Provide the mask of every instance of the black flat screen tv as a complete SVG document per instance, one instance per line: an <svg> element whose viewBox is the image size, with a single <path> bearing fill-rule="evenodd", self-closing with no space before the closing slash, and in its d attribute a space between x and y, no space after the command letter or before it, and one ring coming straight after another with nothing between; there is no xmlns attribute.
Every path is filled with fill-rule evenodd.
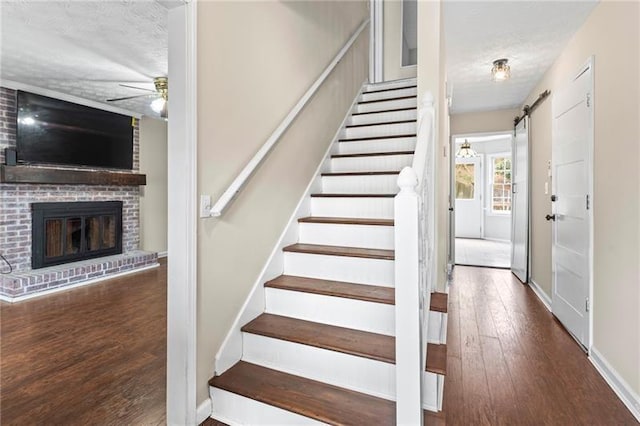
<svg viewBox="0 0 640 426"><path fill-rule="evenodd" d="M133 166L133 121L131 117L26 92L17 91L17 136L16 147L18 164L51 164L73 166L124 169L132 170Z"/></svg>

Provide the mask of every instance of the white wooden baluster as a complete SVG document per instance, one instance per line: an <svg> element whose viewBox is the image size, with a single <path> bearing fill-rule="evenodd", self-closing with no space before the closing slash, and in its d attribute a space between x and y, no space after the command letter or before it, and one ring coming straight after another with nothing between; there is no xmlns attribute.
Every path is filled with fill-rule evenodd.
<svg viewBox="0 0 640 426"><path fill-rule="evenodd" d="M398 425L423 425L421 388L422 372L420 304L422 300L419 287L419 209L420 200L416 190L418 186L418 179L414 170L410 167L405 167L401 172L398 179L400 190L394 201L395 221L395 280L396 314L396 414Z"/></svg>

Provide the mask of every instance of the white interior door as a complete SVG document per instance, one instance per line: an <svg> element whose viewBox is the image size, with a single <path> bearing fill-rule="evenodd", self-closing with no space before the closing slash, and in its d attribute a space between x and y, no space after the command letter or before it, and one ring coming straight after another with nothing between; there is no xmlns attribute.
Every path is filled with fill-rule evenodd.
<svg viewBox="0 0 640 426"><path fill-rule="evenodd" d="M481 157L474 157L465 159L456 159L455 170L455 233L456 237L467 238L482 238L482 189L483 189L481 168L482 164Z"/></svg>
<svg viewBox="0 0 640 426"><path fill-rule="evenodd" d="M593 130L591 91L592 87L592 67L590 63L567 87L556 93L553 99L552 162L552 213L547 219L553 221L552 230L553 245L552 250L552 276L553 282L552 303L553 313L584 347L588 347L589 330L590 258L591 225L590 214L591 177L591 153Z"/></svg>
<svg viewBox="0 0 640 426"><path fill-rule="evenodd" d="M525 116L518 124L515 129L515 136L513 140L512 155L512 200L511 267L512 272L521 282L526 283L528 280L528 259L529 237L529 177L528 162L529 153L528 144L528 117Z"/></svg>

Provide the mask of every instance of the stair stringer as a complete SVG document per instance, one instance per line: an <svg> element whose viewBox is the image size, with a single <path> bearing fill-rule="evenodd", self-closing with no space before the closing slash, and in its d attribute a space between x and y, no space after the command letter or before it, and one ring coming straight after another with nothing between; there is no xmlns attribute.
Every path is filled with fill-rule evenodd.
<svg viewBox="0 0 640 426"><path fill-rule="evenodd" d="M266 300L264 283L275 278L284 272L284 253L283 248L297 242L299 238L299 232L298 219L310 215L311 211L311 194L322 192L322 185L321 174L330 171L331 157L336 151L337 143L342 131L356 107L362 93L366 85L366 80L354 98L325 153L322 160L315 172L270 255L241 308L215 357L213 369L214 375L220 375L241 360L243 352L243 341L241 327L266 311Z"/></svg>

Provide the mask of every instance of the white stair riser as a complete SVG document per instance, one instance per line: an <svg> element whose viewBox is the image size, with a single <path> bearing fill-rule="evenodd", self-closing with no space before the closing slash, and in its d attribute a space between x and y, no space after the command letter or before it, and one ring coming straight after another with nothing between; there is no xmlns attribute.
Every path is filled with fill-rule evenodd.
<svg viewBox="0 0 640 426"><path fill-rule="evenodd" d="M414 151L416 144L416 137L409 137L407 138L397 138L379 139L360 141L350 141L337 143L338 148L336 154L347 154L370 153L388 152L409 151Z"/></svg>
<svg viewBox="0 0 640 426"><path fill-rule="evenodd" d="M429 372L423 372L422 390L423 408L427 410L436 412L441 410L441 395L442 389L440 385L444 378L444 376Z"/></svg>
<svg viewBox="0 0 640 426"><path fill-rule="evenodd" d="M417 118L417 109L412 109L412 110L372 113L357 115L353 115L348 119L347 124L352 125L367 124L393 121L414 120Z"/></svg>
<svg viewBox="0 0 640 426"><path fill-rule="evenodd" d="M394 249L394 226L369 225L333 224L311 223L299 223L299 242L307 244L315 244L337 246L356 247L376 249Z"/></svg>
<svg viewBox="0 0 640 426"><path fill-rule="evenodd" d="M382 88L373 89L375 92L367 93L362 93L360 101L364 101L381 100L400 97L411 96L417 96L417 90L416 86L411 88L407 88L391 90L385 90Z"/></svg>
<svg viewBox="0 0 640 426"><path fill-rule="evenodd" d="M243 333L243 360L273 369L319 381L363 393L391 400L395 397L395 365L339 352L262 336L247 333Z"/></svg>
<svg viewBox="0 0 640 426"><path fill-rule="evenodd" d="M371 84L367 84L365 87L364 92L393 88L405 87L412 86L417 84L417 81L414 77L409 79L405 79L386 82Z"/></svg>
<svg viewBox="0 0 640 426"><path fill-rule="evenodd" d="M427 341L430 343L443 344L447 342L443 340L443 327L446 327L446 314L438 312L430 311L429 312L428 328Z"/></svg>
<svg viewBox="0 0 640 426"><path fill-rule="evenodd" d="M390 136L399 135L416 135L416 125L415 121L410 123L385 124L375 125L370 125L362 127L358 127L346 128L341 131L340 139L347 139Z"/></svg>
<svg viewBox="0 0 640 426"><path fill-rule="evenodd" d="M272 288L266 288L266 312L272 314L295 318L342 327L393 336L395 332L395 309L394 305L323 295Z"/></svg>
<svg viewBox="0 0 640 426"><path fill-rule="evenodd" d="M416 98L407 98L409 99L395 100L383 101L360 104L357 105L355 111L357 113L376 111L381 111L397 109L406 108L417 108L417 102Z"/></svg>
<svg viewBox="0 0 640 426"><path fill-rule="evenodd" d="M394 262L390 260L374 259L339 256L320 255L290 252L284 252L284 274L290 275L349 282L361 284L365 284L394 287Z"/></svg>
<svg viewBox="0 0 640 426"><path fill-rule="evenodd" d="M391 194L396 193L400 190L397 184L398 174L392 174L390 175L366 175L344 176L322 176L322 187L323 193L332 193L369 194Z"/></svg>
<svg viewBox="0 0 640 426"><path fill-rule="evenodd" d="M268 425L291 426L301 426L305 425L316 426L325 425L325 423L300 415L233 393L221 389L210 387L210 394L212 401L212 417L217 419L232 426L237 425Z"/></svg>
<svg viewBox="0 0 640 426"><path fill-rule="evenodd" d="M406 166L411 166L413 162L413 154L405 154L401 155L387 155L377 156L355 157L340 157L331 159L330 166L332 172L348 172L371 171L390 171L401 170Z"/></svg>
<svg viewBox="0 0 640 426"><path fill-rule="evenodd" d="M333 198L313 197L311 200L311 211L313 216L324 217L370 218L375 219L393 219L394 202L394 198L367 198L363 197L355 198Z"/></svg>

